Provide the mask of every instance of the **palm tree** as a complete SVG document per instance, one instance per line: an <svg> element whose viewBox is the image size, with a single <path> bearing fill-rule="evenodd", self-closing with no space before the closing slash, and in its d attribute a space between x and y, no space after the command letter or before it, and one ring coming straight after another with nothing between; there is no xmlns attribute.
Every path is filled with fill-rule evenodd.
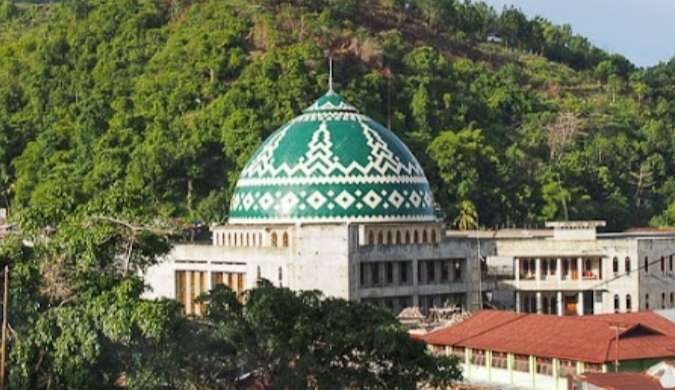
<svg viewBox="0 0 675 390"><path fill-rule="evenodd" d="M459 203L458 207L459 211L458 215L454 222L459 230L468 230L477 228L478 224L478 214L475 206L470 200L464 200Z"/></svg>

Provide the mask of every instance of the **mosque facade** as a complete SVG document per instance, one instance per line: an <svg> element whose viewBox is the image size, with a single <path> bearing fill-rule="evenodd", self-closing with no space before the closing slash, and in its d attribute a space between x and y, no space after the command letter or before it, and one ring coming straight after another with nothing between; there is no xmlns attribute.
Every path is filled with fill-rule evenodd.
<svg viewBox="0 0 675 390"><path fill-rule="evenodd" d="M217 284L225 284L237 292L252 288L262 279L296 290L321 290L325 295L385 306L396 312L405 307L418 306L424 311L433 306L455 305L469 311L481 306L478 242L467 236L446 235L445 227L435 215L433 196L423 169L406 145L391 131L359 111L331 89L298 116L275 131L260 147L241 171L231 202L228 223L211 227L211 243L177 244L164 261L148 270L145 277L150 287L149 298L164 297L176 299L182 303L186 314L201 314L205 308L194 299Z"/></svg>

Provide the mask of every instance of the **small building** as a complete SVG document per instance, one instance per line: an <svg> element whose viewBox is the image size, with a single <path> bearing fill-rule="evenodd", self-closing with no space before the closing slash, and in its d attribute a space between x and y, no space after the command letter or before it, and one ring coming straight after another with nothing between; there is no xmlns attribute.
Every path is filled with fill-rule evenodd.
<svg viewBox="0 0 675 390"><path fill-rule="evenodd" d="M617 362L619 371L643 371L659 361L675 358L675 324L652 312L561 317L552 315L518 313L506 311L484 310L476 313L462 322L415 337L427 343L434 353L457 356L460 360L465 378L468 382L534 389L566 389L568 375L614 371Z"/></svg>
<svg viewBox="0 0 675 390"><path fill-rule="evenodd" d="M547 229L510 229L493 232L477 232L473 233L491 245L491 254L487 260L490 276L499 280L496 296L507 298L503 306L521 312L566 315L617 313L675 307L675 274L673 256L675 252L675 231L654 229L629 231L617 233L598 233L596 229L606 224L602 221L547 222Z"/></svg>

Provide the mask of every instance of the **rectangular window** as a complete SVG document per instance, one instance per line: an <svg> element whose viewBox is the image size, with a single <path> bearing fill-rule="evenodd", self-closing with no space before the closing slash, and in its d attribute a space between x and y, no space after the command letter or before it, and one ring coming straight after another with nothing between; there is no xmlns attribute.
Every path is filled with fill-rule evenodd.
<svg viewBox="0 0 675 390"><path fill-rule="evenodd" d="M379 263L371 263L371 274L373 286L379 284L380 281L379 276Z"/></svg>
<svg viewBox="0 0 675 390"><path fill-rule="evenodd" d="M418 261L417 265L418 271L417 269L418 279L418 283L422 283L423 279L422 270L422 261Z"/></svg>
<svg viewBox="0 0 675 390"><path fill-rule="evenodd" d="M441 262L441 281L443 282L447 282L449 279L449 265L447 261L443 260Z"/></svg>
<svg viewBox="0 0 675 390"><path fill-rule="evenodd" d="M365 287L366 286L365 275L365 268L366 264L364 263L360 263L359 275L360 285L361 287Z"/></svg>
<svg viewBox="0 0 675 390"><path fill-rule="evenodd" d="M462 264L461 266L462 261L460 260L454 260L453 262L454 268L453 273L454 271L454 281L461 281L462 279Z"/></svg>
<svg viewBox="0 0 675 390"><path fill-rule="evenodd" d="M427 273L427 283L431 284L435 282L435 265L436 265L434 261L426 261Z"/></svg>
<svg viewBox="0 0 675 390"><path fill-rule="evenodd" d="M399 262L400 272L400 280L401 284L407 284L408 282L408 263L406 262Z"/></svg>
<svg viewBox="0 0 675 390"><path fill-rule="evenodd" d="M202 315L205 308L203 303L197 302L197 298L205 292L206 292L206 285L205 283L206 273L202 271L176 271L175 274L176 285L175 286L176 300L182 304L183 308L183 313L187 315Z"/></svg>

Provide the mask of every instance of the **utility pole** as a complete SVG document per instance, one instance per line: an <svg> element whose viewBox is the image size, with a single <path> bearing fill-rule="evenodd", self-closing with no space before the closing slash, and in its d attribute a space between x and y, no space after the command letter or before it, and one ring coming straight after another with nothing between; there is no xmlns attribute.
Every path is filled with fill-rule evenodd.
<svg viewBox="0 0 675 390"><path fill-rule="evenodd" d="M8 265L5 265L4 270L3 304L2 311L2 325L1 340L0 363L0 390L5 390L5 382L6 350L7 333L8 321L8 284L9 280L8 277L9 269Z"/></svg>
<svg viewBox="0 0 675 390"><path fill-rule="evenodd" d="M619 364L619 333L620 329L622 331L628 329L627 326L623 325L623 326L619 323L615 323L617 324L610 325L610 329L615 330L615 372L618 372Z"/></svg>

